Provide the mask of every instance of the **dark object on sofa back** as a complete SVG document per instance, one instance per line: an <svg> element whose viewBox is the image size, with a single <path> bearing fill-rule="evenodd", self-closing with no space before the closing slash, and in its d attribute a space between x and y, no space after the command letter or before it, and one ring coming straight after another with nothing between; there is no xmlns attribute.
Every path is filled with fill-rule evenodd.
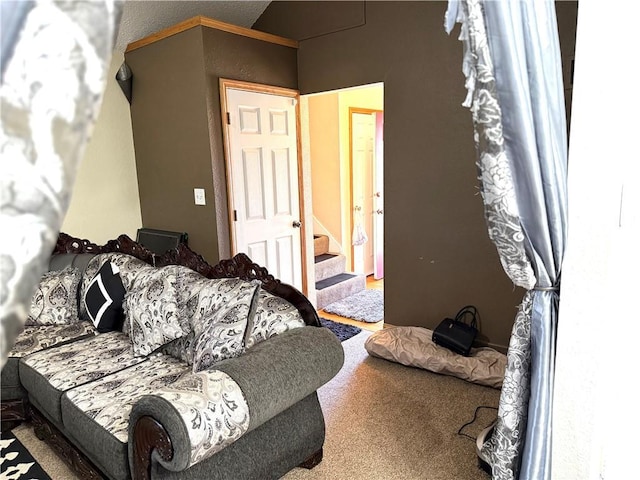
<svg viewBox="0 0 640 480"><path fill-rule="evenodd" d="M142 245L156 254L161 255L171 249L176 247L181 243L187 244L188 240L188 234L185 232L178 232L146 228L141 228L137 230L137 235L136 242Z"/></svg>

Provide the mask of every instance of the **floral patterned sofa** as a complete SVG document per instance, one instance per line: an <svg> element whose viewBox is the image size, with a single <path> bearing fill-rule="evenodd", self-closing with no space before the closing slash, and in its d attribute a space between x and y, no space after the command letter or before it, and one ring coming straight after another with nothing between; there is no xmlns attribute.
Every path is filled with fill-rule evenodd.
<svg viewBox="0 0 640 480"><path fill-rule="evenodd" d="M183 244L159 257L125 236L99 246L61 234L49 267L34 296L27 325L18 338L1 375L3 430L11 420L32 419L37 436L50 442L84 478L136 479L141 478L230 478L255 479L278 478L296 466L311 468L321 461L325 422L315 391L335 376L344 362L343 349L334 334L321 326L315 309L301 292L277 280L243 254L211 266Z"/></svg>

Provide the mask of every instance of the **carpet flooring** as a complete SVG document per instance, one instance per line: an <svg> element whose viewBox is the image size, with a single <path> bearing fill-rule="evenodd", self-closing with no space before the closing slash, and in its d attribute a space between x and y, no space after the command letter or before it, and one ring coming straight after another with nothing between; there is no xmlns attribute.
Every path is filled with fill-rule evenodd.
<svg viewBox="0 0 640 480"><path fill-rule="evenodd" d="M356 335L362 331L362 329L358 327L344 324L320 317L320 321L323 326L329 328L338 338L341 342L346 340Z"/></svg>
<svg viewBox="0 0 640 480"><path fill-rule="evenodd" d="M318 393L325 417L326 433L323 461L312 470L297 468L286 474L282 480L486 480L491 476L478 467L474 439L458 434L459 429L472 420L478 406L497 406L500 394L499 390L470 383L460 379L406 366L369 356L363 344L373 332L364 332L341 344L345 351L345 364L336 377L319 389ZM491 409L480 409L474 422L464 427L463 433L474 438L495 419L495 411Z"/></svg>
<svg viewBox="0 0 640 480"><path fill-rule="evenodd" d="M342 343L345 353L345 364L336 377L319 389L318 393L325 418L326 432L323 461L312 470L296 468L286 474L281 480L487 480L491 477L478 467L473 438L495 419L495 412L490 409L480 409L474 423L464 427L463 432L471 438L458 434L459 429L474 418L478 406L497 406L500 392L495 389L474 384L449 376L441 375L369 356L364 347L364 342L373 333L366 330ZM16 434L54 480L83 480L68 471L56 455L34 436L32 428L28 424L15 428Z"/></svg>
<svg viewBox="0 0 640 480"><path fill-rule="evenodd" d="M375 323L384 319L384 291L375 289L367 289L338 301L332 303L323 308L324 311L344 317L370 323Z"/></svg>

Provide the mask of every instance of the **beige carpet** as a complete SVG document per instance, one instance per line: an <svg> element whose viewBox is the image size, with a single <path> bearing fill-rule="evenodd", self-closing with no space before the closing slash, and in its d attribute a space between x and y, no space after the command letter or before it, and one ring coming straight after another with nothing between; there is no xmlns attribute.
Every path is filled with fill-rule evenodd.
<svg viewBox="0 0 640 480"><path fill-rule="evenodd" d="M345 365L335 378L318 391L325 416L327 431L323 462L312 470L295 469L284 476L283 480L313 479L318 480L393 480L485 480L491 477L478 468L474 440L457 434L459 427L472 420L477 406L498 406L499 390L468 383L459 379L405 366L369 356L364 348L364 341L372 332L364 331L343 343L345 350ZM73 480L77 479L43 443L36 439L29 427L21 426L14 432L54 480ZM473 438L495 418L495 410L481 409L475 422L463 430Z"/></svg>

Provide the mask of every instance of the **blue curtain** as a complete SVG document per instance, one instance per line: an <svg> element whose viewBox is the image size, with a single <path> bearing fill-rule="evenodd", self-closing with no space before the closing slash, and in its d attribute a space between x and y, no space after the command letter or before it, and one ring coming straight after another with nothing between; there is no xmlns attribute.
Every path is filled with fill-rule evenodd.
<svg viewBox="0 0 640 480"><path fill-rule="evenodd" d="M450 2L445 21L447 30L451 30L456 21L462 24L460 37L464 46L463 70L469 94L464 104L470 107L474 124L479 176L490 236L496 245L504 269L514 283L528 290L516 316L507 356L507 368L500 401L498 419L491 439L483 446L481 456L492 466L493 478L504 479L515 478L537 480L549 479L551 472L551 424L561 267L565 246L567 226L567 134L561 60L554 2L537 0L501 1L464 0Z"/></svg>

